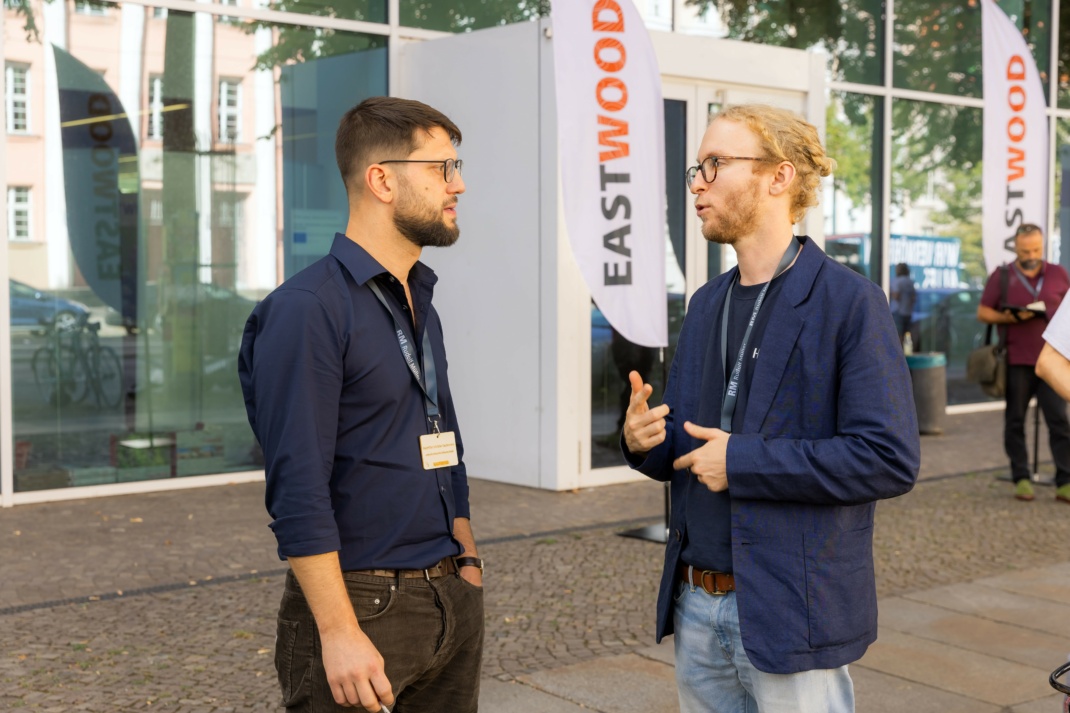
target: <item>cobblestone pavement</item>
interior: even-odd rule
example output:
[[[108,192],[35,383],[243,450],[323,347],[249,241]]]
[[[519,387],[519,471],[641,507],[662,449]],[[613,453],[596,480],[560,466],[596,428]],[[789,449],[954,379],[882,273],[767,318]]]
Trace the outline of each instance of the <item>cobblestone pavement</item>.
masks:
[[[176,711],[184,713],[276,710],[278,697],[272,660],[274,620],[283,578],[262,504],[263,484],[244,485],[17,507],[0,515],[0,711]],[[653,643],[654,605],[662,558],[661,545],[617,536],[624,527],[657,522],[662,508],[661,486],[646,482],[568,493],[553,493],[474,481],[473,500],[482,553],[488,562],[484,676],[504,681],[533,672],[640,649]],[[1070,507],[1054,501],[1051,488],[1039,487],[1037,502],[1021,504],[1010,497],[1011,484],[993,479],[999,465],[996,416],[953,418],[945,438],[923,440],[923,448],[939,457],[923,458],[923,480],[909,495],[878,505],[875,547],[879,596],[887,597],[1014,570],[1070,561]],[[978,424],[994,432],[995,439],[978,438]],[[953,475],[973,466],[974,474]]]

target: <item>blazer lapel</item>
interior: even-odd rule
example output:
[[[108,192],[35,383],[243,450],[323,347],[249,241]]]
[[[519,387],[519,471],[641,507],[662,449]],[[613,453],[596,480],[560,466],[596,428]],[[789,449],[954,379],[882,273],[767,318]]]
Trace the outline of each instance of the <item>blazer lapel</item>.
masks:
[[[744,433],[755,433],[759,431],[771,406],[780,384],[790,356],[803,326],[803,321],[798,315],[794,307],[778,304],[767,325],[760,349],[761,353],[757,361],[752,378],[743,427]]]
[[[717,427],[719,423],[699,423],[699,400],[702,393],[702,379],[707,369],[721,370],[719,329],[722,309],[728,286],[735,278],[738,268],[733,269],[713,279],[722,281],[712,287],[701,312],[693,306],[685,319],[701,318],[702,322],[696,329],[695,337],[702,350],[695,350],[696,363],[682,364],[683,369],[677,378],[687,387],[680,391],[680,408],[676,411],[674,428],[678,428],[675,437],[688,444],[686,450],[678,439],[675,447],[675,456],[678,457],[700,446],[683,429],[683,420],[690,420],[702,426]],[[712,379],[709,396],[716,405],[720,403],[724,388],[724,379]],[[682,487],[678,493],[674,491],[673,496],[677,499],[680,508],[685,509],[689,491],[688,487]],[[683,372],[698,374],[696,378],[690,379],[685,377]],[[675,500],[672,508],[678,507]]]
[[[815,243],[807,238],[795,265],[786,273],[784,286],[770,316],[761,345],[761,355],[757,362],[752,378],[742,431],[749,434],[758,432],[768,413],[781,382],[789,359],[801,332],[804,322],[795,309],[809,293],[818,272],[826,256]]]

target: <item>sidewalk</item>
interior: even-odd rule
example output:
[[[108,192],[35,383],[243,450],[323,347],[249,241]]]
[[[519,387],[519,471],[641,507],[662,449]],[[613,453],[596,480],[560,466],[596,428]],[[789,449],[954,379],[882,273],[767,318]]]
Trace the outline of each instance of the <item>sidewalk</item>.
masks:
[[[1010,500],[1010,485],[995,482],[992,476],[1003,473],[1002,411],[949,417],[944,435],[923,438],[923,464],[918,488],[902,501],[935,492],[961,501],[932,509],[960,520],[945,549],[960,548],[962,529],[981,551],[975,559],[1014,560],[1018,535],[1053,526],[1061,535],[1046,534],[1043,544],[1034,542],[1027,559],[1048,564],[916,591],[894,584],[880,589],[905,592],[880,596],[879,639],[850,671],[855,682],[858,712],[869,713],[1053,713],[1061,711],[1062,697],[1048,686],[1048,675],[1070,656],[1070,552],[1065,545],[1070,528],[1070,508],[1050,501],[1051,489],[1039,488],[1037,503],[1025,504]],[[656,713],[677,711],[671,638],[659,645],[642,647],[631,652],[517,676],[516,682],[483,681],[481,701],[483,710],[523,713],[567,713],[594,710],[610,713]],[[957,485],[967,483],[996,514],[1009,519],[1005,527],[985,528],[986,516]],[[1052,477],[1046,431],[1041,424],[1041,476]],[[885,515],[890,503],[878,507],[878,541],[887,530],[898,529]],[[931,522],[927,532],[915,527],[916,544],[939,532],[940,522]],[[878,577],[893,568],[877,542]],[[894,568],[918,572],[925,564],[919,561],[913,566]],[[904,542],[898,531],[889,539]],[[959,568],[945,559],[949,569]]]
[[[0,710],[97,711],[276,711],[278,695],[271,656],[283,564],[275,555],[260,483],[195,490],[27,506],[0,513]],[[852,669],[860,712],[1056,712],[1061,700],[1047,685],[1047,675],[1070,654],[1070,508],[1054,502],[1050,488],[1039,488],[1037,501],[1028,505],[1010,499],[1010,486],[993,478],[1004,469],[1000,412],[949,417],[945,436],[923,438],[922,480],[912,494],[878,505],[875,544],[880,605],[880,639]],[[622,529],[660,521],[662,486],[651,481],[562,494],[472,480],[474,524],[487,565],[487,634],[480,710],[551,713],[594,710],[609,713],[676,711],[671,639],[656,647],[651,636],[662,546],[616,535]],[[1041,460],[1051,458],[1042,436]]]

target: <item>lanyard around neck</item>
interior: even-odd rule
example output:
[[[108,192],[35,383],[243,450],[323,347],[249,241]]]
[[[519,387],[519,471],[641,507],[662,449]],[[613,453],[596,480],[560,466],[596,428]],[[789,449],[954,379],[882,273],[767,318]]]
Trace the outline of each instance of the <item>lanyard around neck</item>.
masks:
[[[425,326],[422,342],[422,374],[409,341],[398,318],[373,278],[366,283],[391,316],[395,326],[396,334],[402,355],[411,373],[424,395],[426,415],[435,433],[439,432],[439,410],[437,406],[437,377],[432,348],[427,328]]]
[[[1039,300],[1041,291],[1043,286],[1044,276],[1042,271],[1035,287],[1030,283],[1029,278],[1022,272],[1016,260],[1012,265],[1018,276],[1020,281],[1032,296],[1034,300]]]
[[[720,430],[731,433],[733,418],[737,402],[740,377],[745,351],[758,315],[768,290],[773,281],[785,271],[795,258],[801,249],[801,243],[793,236],[790,244],[782,257],[772,278],[764,285],[757,298],[740,346],[738,354],[724,393],[722,404]],[[721,352],[723,368],[727,374],[727,344],[729,313],[733,288],[739,277],[738,271],[728,289],[723,307],[721,325]]]

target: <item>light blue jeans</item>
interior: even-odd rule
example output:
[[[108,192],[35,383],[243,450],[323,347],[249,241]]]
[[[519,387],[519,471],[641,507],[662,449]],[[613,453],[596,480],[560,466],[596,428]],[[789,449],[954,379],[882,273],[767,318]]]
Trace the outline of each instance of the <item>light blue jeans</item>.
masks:
[[[846,666],[837,669],[815,670],[786,675],[761,672],[752,665],[742,645],[735,593],[718,596],[709,595],[703,590],[681,582],[677,584],[674,615],[675,635],[675,670],[681,713],[854,713],[853,685]]]

